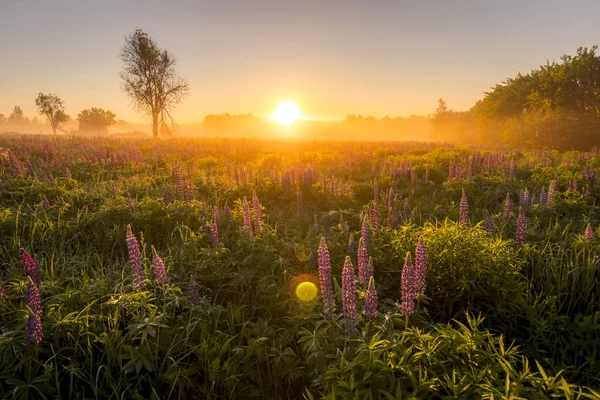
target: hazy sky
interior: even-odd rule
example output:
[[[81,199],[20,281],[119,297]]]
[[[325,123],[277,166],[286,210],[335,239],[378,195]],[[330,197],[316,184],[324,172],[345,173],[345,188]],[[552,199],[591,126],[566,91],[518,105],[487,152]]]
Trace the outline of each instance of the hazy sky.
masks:
[[[0,0],[0,113],[8,114],[16,103],[30,116],[35,112],[34,100],[38,92],[55,92],[64,99],[68,113],[74,116],[83,109],[95,106],[113,110],[119,118],[143,122],[143,117],[129,107],[129,99],[121,92],[119,73],[122,67],[118,54],[126,36],[139,27],[153,36],[158,43],[177,57],[180,73],[190,82],[191,92],[175,114],[179,122],[201,121],[207,113],[251,113],[269,117],[279,101],[288,99],[296,102],[304,115],[317,118],[342,118],[347,114],[404,116],[433,113],[439,97],[444,97],[452,109],[466,110],[491,86],[520,71],[526,72],[565,53],[574,54],[577,47],[600,43],[600,1],[549,0],[493,1],[482,0],[342,1],[327,0],[199,1],[133,0],[65,1]]]

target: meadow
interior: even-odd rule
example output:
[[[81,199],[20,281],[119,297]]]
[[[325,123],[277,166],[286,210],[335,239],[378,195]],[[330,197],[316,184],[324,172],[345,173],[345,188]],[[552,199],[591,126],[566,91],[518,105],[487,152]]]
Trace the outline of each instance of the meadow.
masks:
[[[235,139],[127,139],[36,136],[0,137],[0,397],[10,399],[64,398],[89,399],[408,399],[413,398],[600,399],[600,214],[596,179],[600,158],[597,148],[587,152],[530,151],[466,147],[424,142],[306,142]]]

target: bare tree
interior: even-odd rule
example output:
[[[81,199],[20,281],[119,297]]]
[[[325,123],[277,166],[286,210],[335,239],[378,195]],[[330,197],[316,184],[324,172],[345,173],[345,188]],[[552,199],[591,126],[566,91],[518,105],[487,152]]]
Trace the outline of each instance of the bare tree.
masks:
[[[160,49],[152,37],[138,28],[131,36],[127,37],[121,52],[121,58],[125,65],[120,75],[123,81],[122,90],[131,98],[133,106],[139,110],[152,116],[153,136],[157,138],[160,124],[161,131],[173,131],[168,127],[174,124],[171,112],[176,104],[178,104],[189,91],[189,85],[184,79],[178,76],[175,58],[166,50]]]
[[[36,99],[36,103],[39,113],[46,116],[52,128],[54,134],[56,134],[59,124],[66,121],[69,117],[64,111],[64,101],[54,94],[47,94],[39,93]]]

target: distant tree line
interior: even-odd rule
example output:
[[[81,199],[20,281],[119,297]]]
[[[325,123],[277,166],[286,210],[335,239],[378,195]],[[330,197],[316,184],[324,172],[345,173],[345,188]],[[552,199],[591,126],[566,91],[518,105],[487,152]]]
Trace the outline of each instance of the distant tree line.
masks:
[[[514,78],[510,78],[495,86],[467,112],[457,112],[449,109],[441,98],[437,109],[432,119],[432,140],[450,140],[460,143],[500,144],[513,147],[538,148],[575,149],[583,150],[600,145],[600,57],[596,54],[597,46],[591,48],[578,48],[575,56],[564,55],[559,62],[549,62],[527,74],[518,73]]]

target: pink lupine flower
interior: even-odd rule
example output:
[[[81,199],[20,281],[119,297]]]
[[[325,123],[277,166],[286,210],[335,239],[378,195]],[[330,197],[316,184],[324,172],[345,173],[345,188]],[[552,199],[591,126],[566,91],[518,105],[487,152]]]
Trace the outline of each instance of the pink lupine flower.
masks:
[[[213,219],[209,225],[210,236],[211,244],[213,247],[217,247],[219,244],[219,229],[217,223],[216,224],[214,217]]]
[[[403,207],[403,214],[404,220],[408,221],[410,218],[411,210],[407,199],[405,199]]]
[[[503,218],[506,222],[507,221],[510,219],[511,211],[511,202],[510,195],[508,192],[507,194],[504,206],[503,214]]]
[[[370,223],[368,214],[366,214],[363,219],[361,230],[361,239],[363,239],[365,243],[365,245],[368,243],[370,235]]]
[[[392,230],[394,227],[395,223],[395,219],[393,213],[393,209],[394,208],[390,207],[388,209],[388,214],[386,222],[386,228],[390,230]]]
[[[379,200],[379,188],[378,184],[377,179],[374,179],[373,183],[374,197],[374,201],[376,204]]]
[[[357,256],[359,276],[359,283],[362,285],[367,285],[369,277],[368,264],[369,258],[367,252],[366,245],[365,247],[365,242],[361,236],[359,242]]]
[[[460,224],[464,224],[468,223],[468,214],[469,210],[468,201],[464,189],[462,189],[462,194],[460,202],[460,211],[459,222]]]
[[[251,221],[251,216],[248,203],[244,197],[242,204],[243,221],[242,230],[244,232],[245,232],[249,239],[254,240]]]
[[[158,254],[153,245],[152,248],[153,258],[152,263],[154,272],[156,280],[159,285],[163,285],[167,283],[166,269],[163,261]]]
[[[330,256],[325,238],[321,236],[320,244],[318,250],[318,268],[320,288],[322,296],[324,308],[323,314],[326,320],[330,319],[335,310],[335,304],[331,272]]]
[[[144,285],[145,281],[144,270],[141,260],[141,257],[138,243],[136,238],[131,229],[131,225],[128,225],[127,228],[126,241],[128,249],[132,275],[133,282],[133,286],[136,291],[140,291]]]
[[[591,243],[593,239],[594,235],[594,233],[592,229],[590,224],[588,224],[585,231],[584,236],[586,242]]]
[[[253,193],[253,197],[252,201],[253,205],[254,221],[254,227],[256,232],[261,232],[263,228],[263,224],[261,218],[261,208],[260,203],[255,191]]]
[[[369,213],[370,222],[373,229],[377,229],[381,226],[379,210],[378,209],[375,202],[371,202]]]
[[[412,264],[411,254],[407,252],[406,260],[402,270],[401,280],[402,278],[401,289],[401,300],[400,311],[403,316],[408,316],[413,314],[415,309],[415,301],[417,293],[415,274],[415,270]]]
[[[519,210],[519,214],[517,220],[517,228],[515,242],[516,246],[519,247],[524,244],[525,244],[526,238],[527,219],[521,208]]]
[[[344,320],[346,333],[351,333],[354,329],[356,321],[356,305],[355,300],[356,290],[354,273],[354,269],[350,257],[346,256],[344,265],[342,271],[342,297]]]
[[[21,248],[20,251],[20,260],[25,269],[26,275],[31,278],[36,286],[39,286],[40,280],[39,271],[36,264],[31,256],[25,249]]]

